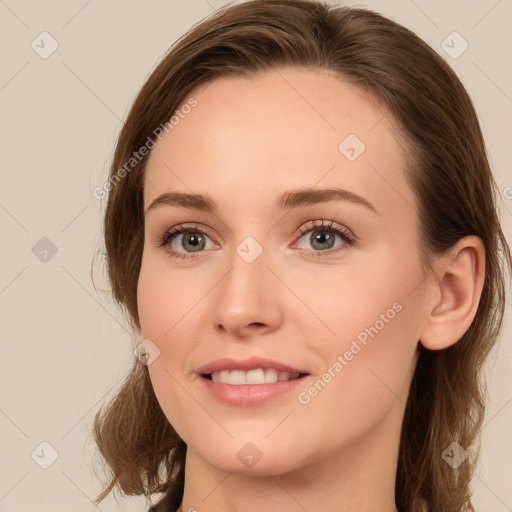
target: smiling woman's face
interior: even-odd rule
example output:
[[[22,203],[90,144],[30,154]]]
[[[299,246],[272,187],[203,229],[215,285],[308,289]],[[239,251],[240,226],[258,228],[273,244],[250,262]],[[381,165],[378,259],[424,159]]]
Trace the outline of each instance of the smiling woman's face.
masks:
[[[279,474],[332,458],[341,461],[356,446],[385,446],[394,458],[406,398],[416,359],[425,308],[424,284],[418,251],[416,200],[404,177],[404,158],[385,109],[356,88],[322,71],[288,68],[247,79],[221,78],[192,92],[198,104],[156,145],[148,161],[144,184],[145,240],[138,289],[138,305],[142,336],[151,340],[161,353],[148,368],[156,396],[168,420],[193,452],[206,463],[226,471]],[[306,375],[288,383],[238,385],[215,382],[202,375],[214,370],[205,366],[225,357],[233,361],[219,363],[218,369],[237,368],[234,362],[249,362],[245,368],[270,368],[281,364]],[[274,371],[248,373],[254,383],[264,375],[272,381]],[[244,378],[246,374],[223,372],[219,378]],[[180,226],[191,232],[165,236],[168,231]],[[262,457],[253,465],[242,456]],[[336,189],[342,193],[318,193],[324,189]],[[254,356],[274,361],[250,361]],[[202,198],[184,198],[191,193]]]

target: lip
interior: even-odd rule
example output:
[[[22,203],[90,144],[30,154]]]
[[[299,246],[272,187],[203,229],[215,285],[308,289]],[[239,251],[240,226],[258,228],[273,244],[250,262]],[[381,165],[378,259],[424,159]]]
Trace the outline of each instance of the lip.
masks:
[[[311,376],[308,374],[293,380],[285,381],[279,381],[275,383],[235,385],[215,382],[201,375],[200,381],[203,382],[208,392],[217,399],[229,405],[242,406],[251,406],[266,402],[284,395],[293,391],[299,386],[303,385],[305,381]]]
[[[267,358],[254,356],[243,360],[237,360],[230,358],[221,358],[206,364],[198,370],[200,378],[209,393],[217,399],[230,405],[241,406],[250,406],[266,402],[291,392],[299,386],[303,385],[306,378],[310,377],[309,373],[301,369]],[[279,381],[274,383],[254,384],[237,385],[214,382],[205,376],[215,371],[228,370],[237,370],[248,371],[259,368],[273,368],[280,372],[297,373],[302,374],[299,378],[287,381]]]
[[[260,368],[273,368],[280,372],[299,373],[309,373],[303,369],[295,368],[284,363],[266,358],[254,356],[243,360],[237,360],[230,358],[223,358],[215,360],[205,365],[198,370],[199,375],[210,374],[215,371],[230,370],[237,370],[248,371]]]

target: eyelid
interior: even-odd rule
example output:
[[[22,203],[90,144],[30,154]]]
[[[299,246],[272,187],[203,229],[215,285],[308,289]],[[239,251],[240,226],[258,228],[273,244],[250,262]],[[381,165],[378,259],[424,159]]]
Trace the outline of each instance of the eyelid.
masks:
[[[304,224],[298,229],[298,233],[295,237],[292,247],[307,233],[314,230],[323,231],[331,231],[338,235],[344,243],[340,246],[321,251],[317,251],[304,249],[300,249],[317,257],[321,257],[325,255],[331,255],[335,254],[349,246],[356,243],[356,237],[351,230],[331,220],[327,221],[323,220],[312,220]],[[164,248],[177,237],[190,232],[195,233],[201,233],[209,237],[217,248],[218,245],[215,241],[215,237],[211,236],[213,229],[196,223],[181,223],[165,231],[161,234],[157,235],[156,244],[159,247]],[[206,250],[189,253],[167,248],[169,256],[181,259],[194,259]]]
[[[167,240],[167,242],[173,239],[182,234],[189,232],[196,232],[203,233],[213,239],[212,235],[213,231],[212,229],[206,226],[195,223],[181,223],[168,229],[164,230],[164,232],[156,235],[156,242],[158,246],[163,246]]]
[[[300,239],[306,235],[306,233],[314,231],[328,231],[335,233],[343,241],[342,245],[321,251],[298,249],[305,251],[308,256],[319,257],[326,257],[330,255],[332,256],[349,247],[356,245],[357,238],[351,230],[331,220],[327,222],[323,220],[317,220],[309,221],[299,228],[299,234],[291,247],[294,248]]]
[[[309,231],[314,230],[330,230],[341,233],[345,237],[351,241],[355,241],[355,236],[351,230],[339,224],[332,220],[327,221],[323,220],[314,220],[307,222],[301,226],[298,230],[300,235],[299,238]]]

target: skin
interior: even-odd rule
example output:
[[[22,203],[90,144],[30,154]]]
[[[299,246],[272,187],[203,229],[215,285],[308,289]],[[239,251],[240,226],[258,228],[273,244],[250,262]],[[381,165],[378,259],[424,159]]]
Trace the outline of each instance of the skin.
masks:
[[[394,489],[400,433],[406,399],[421,343],[432,351],[444,348],[458,341],[474,319],[484,279],[484,250],[479,237],[466,237],[435,261],[434,272],[424,275],[419,259],[416,200],[404,177],[405,158],[393,122],[385,107],[361,90],[323,70],[284,68],[250,78],[222,78],[192,91],[198,105],[159,142],[149,157],[144,182],[144,209],[158,196],[169,191],[210,195],[218,206],[216,213],[166,205],[151,208],[145,216],[145,241],[138,290],[141,335],[159,347],[160,354],[148,367],[156,396],[168,420],[188,446],[183,510],[255,512],[263,510],[298,511],[395,511]],[[209,396],[197,372],[200,366],[221,357],[245,358],[254,355],[280,360],[310,373],[299,391],[305,391],[329,369],[364,329],[374,325],[395,303],[401,308],[347,364],[306,404],[299,402],[296,391],[250,408],[227,405]],[[289,190],[340,187],[364,197],[379,213],[349,201],[329,201],[284,211],[274,207],[277,197]],[[334,247],[314,245],[315,226],[302,235],[296,230],[318,219],[349,229],[356,239],[351,245],[335,234]],[[181,234],[165,247],[158,247],[157,238],[175,225],[197,223],[207,244],[197,254]],[[350,134],[355,134],[367,147],[356,160],[350,162],[337,147]],[[235,251],[248,235],[254,238],[264,251],[250,264]],[[236,454],[248,441],[255,445],[262,458],[251,467],[244,465]],[[177,259],[169,253],[170,246],[189,259]]]

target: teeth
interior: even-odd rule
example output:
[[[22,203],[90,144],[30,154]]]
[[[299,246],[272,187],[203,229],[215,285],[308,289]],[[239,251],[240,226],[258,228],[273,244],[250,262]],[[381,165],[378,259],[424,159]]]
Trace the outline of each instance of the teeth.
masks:
[[[254,384],[274,383],[278,381],[286,381],[295,379],[299,377],[300,373],[279,372],[275,369],[271,368],[265,369],[258,368],[247,372],[239,370],[228,370],[216,371],[211,374],[212,381],[235,385]]]

